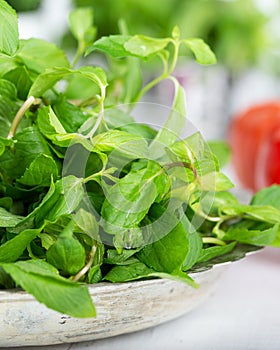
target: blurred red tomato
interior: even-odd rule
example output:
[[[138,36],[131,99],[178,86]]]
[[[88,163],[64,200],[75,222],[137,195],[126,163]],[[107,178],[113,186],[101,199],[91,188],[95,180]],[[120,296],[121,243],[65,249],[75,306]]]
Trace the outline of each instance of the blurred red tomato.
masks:
[[[256,163],[256,175],[255,182],[257,190],[271,185],[276,183],[280,184],[280,123],[274,126],[274,130],[266,137],[257,158]]]
[[[232,152],[232,161],[237,175],[242,186],[246,188],[255,191],[266,185],[271,184],[275,182],[279,182],[279,173],[276,177],[278,163],[280,162],[279,153],[276,157],[277,149],[277,134],[275,137],[275,142],[270,144],[271,136],[277,125],[280,127],[280,102],[276,101],[269,102],[253,106],[241,113],[233,117],[232,121],[229,127],[229,142]],[[259,174],[260,168],[263,171],[260,179]]]

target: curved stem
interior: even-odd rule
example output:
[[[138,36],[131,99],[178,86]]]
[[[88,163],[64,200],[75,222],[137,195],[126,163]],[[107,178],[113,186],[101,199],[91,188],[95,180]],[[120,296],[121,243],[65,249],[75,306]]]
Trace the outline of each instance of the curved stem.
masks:
[[[164,70],[162,74],[153,80],[151,81],[146,85],[145,85],[136,97],[134,101],[134,103],[138,102],[143,96],[145,94],[155,86],[163,80],[167,78],[174,70],[175,69],[178,58],[179,52],[180,43],[179,41],[171,40],[173,41],[169,41],[174,45],[174,49],[173,56],[171,63],[168,69],[166,64],[164,62]],[[162,56],[159,57],[163,60]]]
[[[84,267],[72,278],[72,281],[75,282],[79,281],[81,277],[83,277],[88,271],[91,267],[93,263],[95,254],[97,249],[96,246],[93,246],[90,253],[90,257],[88,261]]]
[[[22,118],[26,112],[31,106],[35,104],[39,104],[41,101],[42,100],[34,97],[35,96],[30,96],[23,104],[18,111],[11,125],[7,138],[10,139],[15,135],[17,128]]]
[[[211,237],[203,237],[202,239],[203,243],[208,243],[213,244],[220,245],[222,246],[227,244],[223,241],[217,238]]]
[[[104,106],[103,101],[104,100],[100,99],[100,109],[97,120],[94,126],[91,130],[86,136],[86,138],[90,138],[91,139],[97,130],[103,120],[104,112]]]

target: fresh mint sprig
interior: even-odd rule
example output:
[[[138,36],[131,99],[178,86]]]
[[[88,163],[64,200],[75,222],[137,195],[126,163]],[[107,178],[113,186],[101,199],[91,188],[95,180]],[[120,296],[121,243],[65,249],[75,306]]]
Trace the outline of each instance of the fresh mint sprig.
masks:
[[[228,150],[222,143],[207,144],[199,132],[184,137],[181,132],[187,127],[185,90],[172,75],[177,63],[181,45],[190,48],[199,64],[215,64],[215,55],[201,39],[182,39],[176,26],[170,38],[152,38],[141,35],[116,35],[102,38],[93,43],[95,32],[92,11],[88,9],[76,10],[70,14],[70,27],[77,42],[77,51],[71,64],[63,51],[54,45],[39,39],[19,40],[16,14],[4,0],[0,0],[0,17],[3,29],[0,34],[0,284],[2,289],[20,286],[50,308],[75,317],[93,317],[97,314],[86,285],[103,281],[123,282],[147,278],[167,278],[198,287],[187,273],[206,269],[221,262],[239,259],[249,252],[268,245],[280,248],[280,204],[279,185],[266,189],[255,195],[250,205],[240,204],[230,191],[234,184],[220,171],[219,161],[228,157]],[[163,79],[171,79],[175,91],[173,104],[163,125],[157,128],[150,125],[137,123],[127,110],[132,109],[142,96]],[[139,78],[139,63],[158,56],[162,63],[162,73],[142,87]],[[80,60],[85,53],[94,55],[97,50],[111,57],[111,69],[82,64]],[[125,110],[111,102],[129,102],[131,108]]]

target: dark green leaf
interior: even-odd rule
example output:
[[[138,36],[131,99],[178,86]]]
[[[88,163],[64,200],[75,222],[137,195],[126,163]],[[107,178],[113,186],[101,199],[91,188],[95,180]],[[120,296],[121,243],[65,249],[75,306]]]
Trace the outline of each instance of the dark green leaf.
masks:
[[[71,221],[63,230],[59,235],[56,241],[48,250],[46,254],[47,261],[61,271],[65,275],[75,275],[84,267],[86,258],[85,250],[80,242],[73,236],[74,226]]]
[[[152,161],[149,161],[147,167],[141,170],[135,172],[131,172],[127,175],[119,180],[118,183],[112,186],[107,193],[105,201],[102,207],[102,216],[105,221],[107,230],[115,232],[118,229],[131,229],[138,225],[148,212],[151,206],[158,196],[162,196],[167,188],[166,183],[168,182],[166,178],[167,176],[158,164]],[[113,227],[109,228],[111,224]]]
[[[51,152],[46,141],[40,133],[36,127],[27,127],[23,131],[16,134],[13,139],[16,141],[12,149],[8,148],[6,150],[0,157],[0,171],[8,177],[15,179],[22,176],[34,159],[38,157],[38,155],[44,154],[50,156],[51,156]]]
[[[70,133],[77,132],[78,130],[85,121],[87,117],[81,109],[70,103],[64,98],[62,98],[53,105],[53,109],[59,120],[66,132]]]
[[[42,229],[28,229],[15,236],[15,237],[9,240],[2,245],[0,247],[0,263],[8,263],[16,261],[20,257],[31,241],[37,237],[41,230]]]
[[[58,175],[58,169],[56,163],[53,158],[47,155],[41,154],[36,157],[30,164],[28,168],[27,168],[22,176],[17,181],[18,183],[29,186],[45,186],[45,187],[50,185],[52,179],[57,181]]]
[[[31,78],[29,73],[24,65],[23,65],[11,70],[3,76],[3,77],[11,82],[16,86],[17,90],[18,98],[22,100],[26,100],[29,90],[32,84]]]
[[[5,209],[0,207],[0,227],[2,228],[9,227],[13,227],[17,225],[23,218],[21,216],[17,215],[11,213]]]
[[[166,214],[166,217],[163,221],[164,209],[159,206],[155,206],[150,213],[150,215],[156,215],[157,218],[152,228],[153,230],[154,243],[145,246],[137,255],[140,261],[141,261],[158,272],[172,273],[175,271],[180,271],[184,264],[189,250],[188,234],[185,229],[183,223],[177,221],[180,220],[170,213]],[[165,222],[169,217],[169,227],[173,227],[168,230],[168,226],[166,226]]]
[[[8,98],[15,101],[17,98],[17,92],[16,85],[11,82],[8,80],[1,78],[0,81],[0,95]]]

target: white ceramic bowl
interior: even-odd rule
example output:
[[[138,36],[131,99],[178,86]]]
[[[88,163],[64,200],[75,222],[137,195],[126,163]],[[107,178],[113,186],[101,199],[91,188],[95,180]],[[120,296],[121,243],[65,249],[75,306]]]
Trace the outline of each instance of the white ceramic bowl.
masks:
[[[219,265],[207,271],[194,273],[190,275],[201,285],[197,290],[182,283],[164,279],[157,279],[114,284],[104,283],[88,286],[97,310],[97,318],[78,319],[64,315],[49,309],[35,300],[32,296],[20,290],[0,291],[0,347],[43,345],[59,344],[93,340],[136,331],[151,327],[180,316],[196,307],[214,292],[220,278],[226,266]]]

